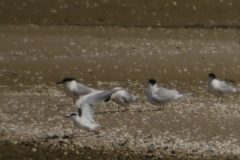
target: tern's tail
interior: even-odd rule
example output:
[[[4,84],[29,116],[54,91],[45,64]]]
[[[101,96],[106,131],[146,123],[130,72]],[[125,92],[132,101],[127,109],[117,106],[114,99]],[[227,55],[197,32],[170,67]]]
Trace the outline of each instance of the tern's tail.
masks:
[[[141,97],[133,97],[134,103],[139,102],[140,98]]]
[[[179,95],[178,99],[180,99],[188,97],[193,95],[193,93],[189,92],[188,93],[184,93]]]
[[[240,88],[236,88],[235,94],[236,93],[238,93],[239,95],[240,91]]]

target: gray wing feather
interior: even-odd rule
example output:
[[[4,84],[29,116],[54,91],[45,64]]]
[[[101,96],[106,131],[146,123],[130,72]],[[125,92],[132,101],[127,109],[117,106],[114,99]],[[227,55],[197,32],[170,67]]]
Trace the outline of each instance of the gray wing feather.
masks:
[[[134,101],[133,97],[131,96],[129,92],[125,91],[124,97],[123,95],[122,98],[123,99],[125,103],[133,103]]]
[[[87,104],[83,104],[82,106],[81,104],[81,109],[82,113],[81,117],[88,119],[94,123],[95,123],[94,116],[94,111],[93,106]]]
[[[174,90],[169,90],[165,88],[159,88],[156,92],[154,96],[153,94],[153,100],[159,103],[164,103],[168,102],[173,101],[175,97],[179,95],[178,91]]]
[[[109,97],[118,90],[108,90],[104,91],[97,91],[95,92],[84,96],[79,99],[76,104],[76,108],[80,108],[82,113],[81,117],[84,117],[90,120],[94,123],[95,123],[94,116],[94,105],[98,104],[102,102]]]
[[[82,96],[90,93],[94,90],[82,84],[78,83],[77,85],[78,86],[73,89],[73,94],[77,96]]]
[[[235,90],[232,86],[228,84],[224,81],[219,81],[220,86],[217,88],[217,91],[222,94],[227,94],[234,93],[234,89]]]
[[[94,105],[98,104],[102,102],[108,98],[114,93],[119,90],[105,90],[107,91],[102,91],[99,93],[94,94],[90,95],[89,96],[85,101],[89,104],[94,106]]]

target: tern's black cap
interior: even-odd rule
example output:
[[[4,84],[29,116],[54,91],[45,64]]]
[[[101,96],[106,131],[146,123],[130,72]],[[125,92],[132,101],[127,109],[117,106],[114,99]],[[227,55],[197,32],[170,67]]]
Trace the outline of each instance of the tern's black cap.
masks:
[[[73,81],[73,80],[77,80],[74,78],[66,78],[64,79],[60,82],[56,82],[56,84],[60,84]]]
[[[211,73],[207,76],[209,77],[214,78],[216,78],[215,74]]]
[[[150,84],[155,85],[156,83],[157,82],[153,79],[150,79],[149,82]]]

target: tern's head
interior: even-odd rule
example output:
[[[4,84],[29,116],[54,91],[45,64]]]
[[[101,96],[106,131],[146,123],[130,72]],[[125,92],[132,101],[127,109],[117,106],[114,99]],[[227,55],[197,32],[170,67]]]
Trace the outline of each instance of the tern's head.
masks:
[[[149,85],[150,84],[153,86],[157,83],[154,79],[150,79],[149,81]]]
[[[214,78],[216,78],[215,74],[211,73],[207,76],[210,78],[216,79]]]
[[[75,119],[78,117],[78,114],[74,113],[71,113],[68,117],[72,117],[70,118]]]
[[[60,82],[56,82],[56,84],[63,84],[69,82],[77,80],[74,78],[66,78],[64,79]]]
[[[72,117],[73,118],[79,116],[75,113],[70,113],[72,114],[67,114],[69,115],[65,116],[65,118],[69,118]]]
[[[70,116],[70,117],[77,116],[79,116],[75,113],[71,113]]]

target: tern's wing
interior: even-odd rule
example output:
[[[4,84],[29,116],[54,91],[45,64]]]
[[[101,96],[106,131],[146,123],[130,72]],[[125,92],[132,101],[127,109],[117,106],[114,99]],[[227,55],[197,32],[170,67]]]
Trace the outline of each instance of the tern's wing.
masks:
[[[235,89],[230,85],[228,84],[224,81],[219,81],[219,85],[217,87],[217,91],[222,94],[228,94],[233,93]]]
[[[125,103],[133,103],[134,101],[133,97],[131,96],[129,92],[125,90],[122,96],[123,99]]]
[[[73,90],[73,94],[77,96],[82,96],[90,93],[94,90],[82,84],[78,83],[77,85]]]
[[[81,115],[81,117],[88,119],[93,123],[96,123],[94,119],[94,111],[93,106],[90,105],[85,103],[86,104],[82,104],[80,108],[78,108],[79,115]]]
[[[119,90],[115,89],[113,90],[106,90],[99,92],[94,93],[89,95],[84,101],[89,104],[93,106],[98,104],[106,100],[109,100],[112,94],[116,92],[117,91]]]
[[[159,103],[164,103],[168,102],[173,101],[175,97],[179,95],[178,91],[174,90],[169,90],[165,88],[159,88],[155,93],[154,95],[153,93],[153,100]]]

